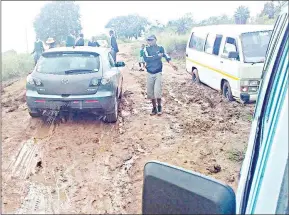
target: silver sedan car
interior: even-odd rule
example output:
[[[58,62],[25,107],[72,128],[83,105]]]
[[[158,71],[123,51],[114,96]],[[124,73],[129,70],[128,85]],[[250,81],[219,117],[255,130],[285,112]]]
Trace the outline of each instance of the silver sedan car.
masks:
[[[108,48],[102,48],[83,46],[81,47],[64,47],[51,49],[43,53],[33,71],[27,78],[26,91],[26,98],[29,114],[33,117],[37,117],[41,116],[44,110],[75,111],[81,111],[90,112],[95,114],[104,116],[103,118],[106,122],[113,123],[117,121],[118,115],[119,100],[122,94],[123,77],[121,73],[121,67],[125,66],[124,62],[114,62]]]

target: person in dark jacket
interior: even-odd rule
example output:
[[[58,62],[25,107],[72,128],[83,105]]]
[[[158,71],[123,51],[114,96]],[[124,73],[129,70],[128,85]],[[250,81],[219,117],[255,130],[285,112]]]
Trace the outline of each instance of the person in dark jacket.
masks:
[[[114,32],[115,31],[111,30],[110,29],[109,34],[111,38],[110,40],[111,48],[111,54],[115,62],[116,62],[116,56],[119,51],[117,42],[115,37]]]
[[[67,36],[66,43],[66,47],[71,47],[75,46],[75,38],[74,34],[75,36],[75,31],[73,30],[69,33],[71,34]]]
[[[36,66],[38,60],[43,52],[44,52],[44,48],[43,44],[41,40],[38,39],[40,38],[36,38],[36,40],[34,44],[34,48],[32,53],[30,54],[34,54],[34,62]]]
[[[84,36],[82,33],[78,36],[80,36],[75,45],[76,46],[84,46]]]
[[[177,70],[177,67],[171,63],[171,58],[166,54],[164,49],[162,46],[158,46],[156,43],[157,39],[155,35],[152,35],[147,38],[148,46],[145,47],[144,52],[144,61],[146,62],[147,76],[147,99],[151,99],[153,107],[151,115],[157,115],[155,114],[161,115],[162,113],[162,106],[161,102],[162,90],[162,67],[163,69],[162,57],[164,57],[168,63],[172,66],[174,70]]]
[[[99,43],[96,41],[94,35],[91,40],[91,41],[88,42],[88,46],[96,47],[100,47]]]

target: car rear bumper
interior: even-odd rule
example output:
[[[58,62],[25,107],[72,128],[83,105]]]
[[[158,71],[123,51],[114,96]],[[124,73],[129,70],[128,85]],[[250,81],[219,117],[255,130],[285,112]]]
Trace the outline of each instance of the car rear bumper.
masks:
[[[60,95],[46,95],[40,94],[36,91],[26,90],[26,100],[29,111],[33,112],[37,111],[50,110],[71,110],[76,111],[91,112],[103,114],[109,114],[114,112],[114,96],[115,96],[113,92],[105,91],[100,91],[95,94],[91,95],[72,95],[67,97],[63,97]]]
[[[241,93],[240,95],[240,99],[245,102],[249,102],[256,101],[258,96],[258,93],[253,94],[245,93]]]

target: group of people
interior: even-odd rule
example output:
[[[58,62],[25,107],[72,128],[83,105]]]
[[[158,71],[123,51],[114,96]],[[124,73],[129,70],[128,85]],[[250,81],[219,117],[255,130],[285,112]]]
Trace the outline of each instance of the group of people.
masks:
[[[67,47],[84,46],[85,44],[84,38],[84,34],[80,33],[78,38],[76,40],[76,33],[73,29],[67,37],[65,42],[65,46]],[[30,54],[34,54],[34,59],[35,65],[42,54],[45,50],[43,43],[39,38],[36,38],[36,40],[34,44],[34,48],[32,53]],[[111,40],[111,54],[114,60],[116,61],[116,56],[119,51],[117,42],[113,30],[110,30],[109,33]],[[50,49],[56,47],[56,41],[51,37],[49,37],[46,42],[47,46],[48,44],[48,49]],[[96,37],[93,36],[89,42],[88,41],[88,46],[95,47],[100,47],[100,44],[96,41]]]

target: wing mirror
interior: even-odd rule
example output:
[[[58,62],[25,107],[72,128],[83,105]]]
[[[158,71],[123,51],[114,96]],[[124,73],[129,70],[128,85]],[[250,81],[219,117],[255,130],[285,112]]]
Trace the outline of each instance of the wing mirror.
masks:
[[[235,194],[232,188],[215,180],[197,173],[192,172],[166,164],[158,162],[148,162],[144,168],[144,178],[142,202],[142,214],[235,214],[236,212]]]
[[[125,63],[123,62],[116,62],[115,65],[115,67],[125,67]]]

